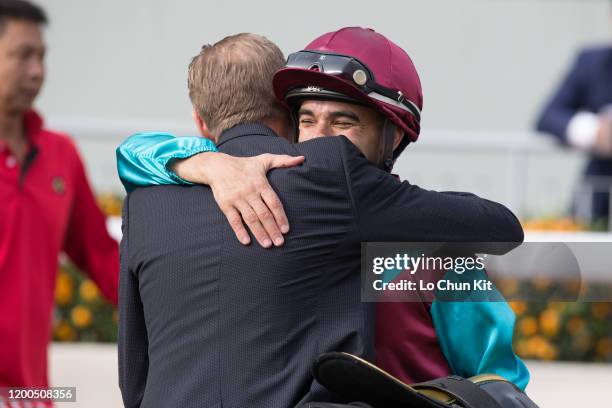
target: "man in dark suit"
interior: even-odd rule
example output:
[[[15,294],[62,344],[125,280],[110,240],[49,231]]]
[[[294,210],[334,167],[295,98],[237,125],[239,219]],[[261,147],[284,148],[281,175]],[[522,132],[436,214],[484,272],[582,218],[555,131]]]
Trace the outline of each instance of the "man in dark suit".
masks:
[[[270,172],[270,182],[283,201],[292,227],[284,246],[271,250],[239,243],[218,207],[209,187],[158,186],[133,190],[126,199],[121,254],[119,363],[121,389],[126,407],[290,407],[305,401],[332,399],[313,379],[309,369],[317,354],[328,351],[344,351],[372,360],[374,328],[374,304],[360,302],[360,242],[365,241],[411,241],[522,242],[522,227],[511,212],[501,205],[464,193],[437,193],[407,184],[375,166],[345,136],[320,138],[294,145],[276,134],[289,134],[289,120],[270,89],[273,74],[285,63],[281,53],[275,45],[260,36],[245,34],[229,37],[212,46],[205,47],[190,67],[190,93],[197,113],[196,122],[201,132],[214,140],[221,152],[240,157],[269,153],[306,157],[303,166]]]
[[[563,145],[583,150],[590,155],[585,171],[585,175],[582,187],[578,190],[574,211],[580,218],[592,221],[609,218],[609,196],[612,185],[612,129],[611,125],[612,113],[610,109],[612,102],[612,46],[587,49],[580,52],[569,72],[542,112],[537,123],[537,130],[554,135]]]

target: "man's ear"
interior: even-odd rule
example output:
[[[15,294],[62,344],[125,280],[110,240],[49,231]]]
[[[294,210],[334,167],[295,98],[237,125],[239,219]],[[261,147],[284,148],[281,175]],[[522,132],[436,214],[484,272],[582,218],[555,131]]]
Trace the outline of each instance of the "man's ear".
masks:
[[[405,135],[405,132],[400,128],[396,126],[395,129],[394,139],[393,144],[393,151],[395,151],[399,145]]]
[[[198,130],[202,137],[212,140],[214,142],[216,142],[216,138],[209,130],[207,125],[204,121],[200,116],[198,112],[194,109],[192,111],[192,117],[195,123]]]

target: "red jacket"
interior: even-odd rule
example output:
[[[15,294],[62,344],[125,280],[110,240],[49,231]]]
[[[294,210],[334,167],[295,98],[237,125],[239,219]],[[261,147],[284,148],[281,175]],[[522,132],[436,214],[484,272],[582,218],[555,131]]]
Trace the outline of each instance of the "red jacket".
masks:
[[[50,340],[56,276],[58,268],[58,255],[63,251],[97,283],[105,297],[116,304],[117,300],[119,260],[117,243],[110,237],[106,229],[104,216],[97,206],[75,146],[67,136],[42,129],[42,119],[32,110],[24,115],[24,122],[29,145],[28,153],[23,163],[17,163],[6,145],[0,143],[0,386],[24,386],[47,387],[47,347]]]

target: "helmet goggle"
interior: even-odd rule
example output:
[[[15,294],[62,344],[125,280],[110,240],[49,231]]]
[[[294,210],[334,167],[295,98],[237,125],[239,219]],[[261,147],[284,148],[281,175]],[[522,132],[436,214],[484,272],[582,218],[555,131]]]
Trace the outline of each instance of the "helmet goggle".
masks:
[[[351,83],[371,98],[392,105],[409,112],[414,116],[417,121],[420,121],[420,110],[413,102],[407,99],[401,92],[383,86],[376,83],[373,73],[367,67],[367,66],[354,57],[339,54],[325,53],[310,51],[300,51],[289,55],[285,68],[296,68],[320,72],[330,75],[339,77]]]

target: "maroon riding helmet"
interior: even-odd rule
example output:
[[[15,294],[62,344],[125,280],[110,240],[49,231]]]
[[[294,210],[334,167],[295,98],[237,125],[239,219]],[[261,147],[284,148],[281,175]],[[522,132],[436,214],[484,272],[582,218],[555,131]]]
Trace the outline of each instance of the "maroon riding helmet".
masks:
[[[409,56],[398,46],[382,35],[371,29],[356,27],[349,27],[322,35],[306,46],[304,50],[290,55],[284,68],[275,73],[273,84],[276,97],[291,107],[305,99],[329,99],[361,104],[375,109],[387,119],[385,125],[385,140],[381,167],[390,170],[394,161],[410,141],[416,141],[420,131],[420,121],[423,98],[419,76]],[[394,126],[404,131],[404,136],[398,148],[392,151],[392,145]]]

